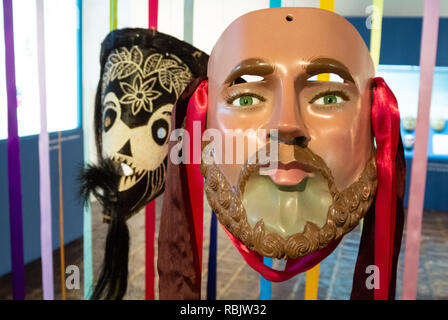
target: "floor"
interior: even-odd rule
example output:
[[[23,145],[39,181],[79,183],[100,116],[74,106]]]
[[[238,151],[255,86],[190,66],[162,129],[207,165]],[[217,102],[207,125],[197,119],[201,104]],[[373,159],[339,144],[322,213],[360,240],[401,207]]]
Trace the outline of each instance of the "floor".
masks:
[[[424,212],[419,269],[417,299],[448,299],[448,212]],[[224,233],[218,225],[218,246],[217,299],[259,299],[259,275],[247,265]],[[318,299],[333,299],[344,300],[349,299],[351,289],[353,272],[359,244],[360,233],[359,226],[342,240],[338,248],[320,265],[320,277]],[[144,299],[145,254],[144,231],[144,214],[140,213],[128,222],[131,236],[131,243],[129,267],[129,286],[125,299]],[[296,299],[300,300],[304,298],[305,275],[301,274],[285,282],[272,284],[272,299]],[[102,221],[98,205],[93,203],[93,246],[94,274],[96,275],[101,264],[106,228]],[[26,265],[26,299],[42,299],[41,280],[41,270],[40,259]],[[65,246],[65,255],[66,265],[75,265],[79,267],[82,275],[83,263],[83,241],[79,239]],[[210,214],[205,214],[204,227],[203,299],[205,299],[207,272]],[[59,251],[54,252],[55,291],[56,299],[61,299]],[[0,299],[11,299],[11,274],[0,278]],[[399,262],[397,288],[397,298],[401,297],[403,266],[403,247]],[[67,290],[67,299],[83,299],[83,285],[82,280],[80,289]],[[157,224],[160,216],[162,199],[157,200]],[[209,213],[210,209],[206,203],[204,212]]]

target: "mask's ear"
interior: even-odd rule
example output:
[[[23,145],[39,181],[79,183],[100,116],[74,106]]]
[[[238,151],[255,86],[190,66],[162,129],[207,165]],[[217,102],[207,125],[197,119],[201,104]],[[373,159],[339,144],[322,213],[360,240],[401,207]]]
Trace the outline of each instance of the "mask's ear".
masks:
[[[351,299],[371,299],[378,300],[395,299],[396,277],[398,258],[400,250],[404,219],[403,199],[404,195],[406,171],[403,147],[400,134],[400,117],[396,99],[392,92],[382,78],[373,78],[372,126],[377,146],[376,158],[377,162],[377,173],[378,185],[375,200],[364,219],[363,230],[354,275]],[[367,282],[375,288],[368,289]],[[375,274],[376,279],[371,275]]]
[[[169,145],[166,184],[159,232],[158,249],[159,299],[200,299],[201,293],[202,243],[203,193],[203,179],[199,170],[202,134],[205,128],[206,113],[208,102],[207,93],[208,83],[205,77],[193,80],[186,88],[175,104],[172,115],[172,130],[185,129],[184,135],[179,138],[180,142],[170,140]],[[198,142],[192,131],[198,125],[200,137]],[[179,164],[173,163],[174,158],[188,159],[187,164],[183,161]]]

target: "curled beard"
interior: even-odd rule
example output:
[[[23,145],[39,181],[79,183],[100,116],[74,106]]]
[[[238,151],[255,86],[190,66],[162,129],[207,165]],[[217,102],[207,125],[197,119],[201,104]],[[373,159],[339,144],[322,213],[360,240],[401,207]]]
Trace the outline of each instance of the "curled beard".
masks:
[[[375,149],[374,149],[359,178],[352,184],[341,191],[337,190],[330,170],[322,159],[307,148],[295,147],[295,157],[297,161],[312,166],[328,181],[328,189],[331,196],[332,202],[328,209],[325,224],[321,227],[310,221],[306,222],[303,232],[293,234],[285,238],[276,233],[267,232],[262,219],[257,222],[254,227],[250,226],[243,202],[243,197],[246,185],[251,176],[257,175],[262,165],[245,163],[241,170],[236,187],[231,186],[224,175],[214,162],[210,164],[201,163],[201,171],[205,179],[204,187],[208,201],[221,224],[250,249],[264,256],[280,259],[295,259],[305,256],[321,249],[354,229],[367,212],[373,200],[377,185]]]

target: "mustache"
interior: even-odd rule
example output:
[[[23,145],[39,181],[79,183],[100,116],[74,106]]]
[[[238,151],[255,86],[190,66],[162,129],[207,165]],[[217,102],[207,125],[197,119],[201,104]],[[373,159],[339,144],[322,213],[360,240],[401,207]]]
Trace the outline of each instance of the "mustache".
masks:
[[[331,171],[325,161],[318,155],[312,151],[309,147],[305,145],[302,139],[294,140],[286,143],[279,139],[271,139],[266,145],[255,152],[246,162],[243,166],[242,170],[248,170],[250,171],[261,168],[265,169],[274,166],[278,168],[287,170],[296,168],[306,172],[320,172],[325,178],[334,180]],[[277,152],[280,148],[278,147],[286,146],[292,148],[293,156],[287,163],[281,160],[278,153],[274,159],[271,154],[272,147],[271,149],[272,140],[276,141],[278,144]],[[270,160],[267,162],[261,162],[262,158]]]
[[[308,140],[305,136],[301,136],[295,137],[289,141],[282,139],[279,137],[273,134],[270,134],[270,139],[276,141],[277,141],[286,145],[291,145],[300,147],[304,148],[307,147],[308,144]]]

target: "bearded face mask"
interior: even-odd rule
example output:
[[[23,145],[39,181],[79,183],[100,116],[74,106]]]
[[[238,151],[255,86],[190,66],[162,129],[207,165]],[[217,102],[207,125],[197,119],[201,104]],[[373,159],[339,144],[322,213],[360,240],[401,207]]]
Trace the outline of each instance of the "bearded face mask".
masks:
[[[370,213],[369,218],[378,217],[376,226],[370,219],[364,229],[363,239],[364,247],[375,239],[368,230],[375,229],[375,238],[385,234],[391,238],[360,253],[359,261],[365,262],[375,255],[391,257],[385,263],[385,298],[394,294],[394,284],[389,286],[396,268],[397,246],[401,237],[402,221],[397,216],[397,197],[402,200],[402,190],[397,191],[396,160],[404,168],[403,153],[399,137],[399,116],[395,98],[382,79],[374,78],[375,70],[368,50],[357,30],[345,19],[328,11],[310,8],[277,8],[252,12],[237,19],[226,29],[217,42],[211,54],[208,69],[208,81],[203,81],[192,94],[187,111],[198,116],[193,120],[206,121],[205,129],[213,129],[213,139],[203,138],[201,171],[205,179],[204,188],[209,203],[226,232],[249,265],[270,281],[283,281],[316,265],[334,250],[344,235],[354,229],[362,218]],[[288,260],[285,270],[279,271],[263,266],[261,256]],[[380,201],[384,207],[373,208],[374,199],[383,199],[385,193],[389,199]],[[260,163],[263,153],[270,159],[267,163]],[[322,81],[320,77],[329,77],[329,81]],[[400,171],[400,184],[404,178]],[[375,135],[378,151],[374,146]],[[360,267],[357,274],[365,271]]]
[[[247,162],[253,154],[244,149],[244,163],[236,164],[237,146],[224,146],[220,152],[226,156],[233,151],[234,163],[217,164],[216,155],[212,165],[203,165],[207,197],[218,218],[231,233],[256,252],[269,257],[293,259],[307,255],[325,247],[353,229],[369,208],[376,190],[376,170],[370,121],[371,95],[370,88],[374,70],[368,50],[356,30],[339,16],[316,10],[288,10],[291,21],[287,20],[288,15],[275,14],[273,10],[245,16],[230,25],[216,44],[210,59],[208,97],[207,128],[218,130],[224,137],[229,130],[254,131],[247,135],[247,145],[262,145],[256,131],[266,130],[265,141],[278,144],[278,158],[276,163],[269,163],[277,167],[260,174],[260,165],[251,165]],[[280,36],[273,37],[257,36],[263,16],[275,25],[275,30]],[[330,81],[319,81],[316,77],[322,74],[331,74]],[[227,50],[236,41],[241,44],[239,51]],[[314,16],[308,28],[299,27]],[[222,181],[221,188],[214,188],[214,180]],[[332,25],[331,33],[326,27]],[[342,42],[339,35],[345,35]],[[228,204],[227,208],[220,203]]]
[[[125,221],[162,193],[165,185],[168,145],[172,108],[179,95],[192,79],[205,74],[208,56],[187,43],[154,30],[140,29],[124,29],[111,32],[104,41],[101,50],[101,75],[96,96],[95,113],[95,135],[98,158],[98,165],[89,167],[82,177],[84,195],[92,193],[98,198],[103,207],[104,220],[110,224],[106,248],[106,261],[103,267],[118,272],[105,280],[104,269],[94,296],[97,299],[105,286],[110,285],[110,293],[115,295],[117,278],[121,281],[119,294],[108,298],[117,297],[124,294],[127,271],[127,230]],[[113,269],[120,264],[126,267],[120,272],[118,267]],[[124,245],[116,245],[120,241],[125,241]],[[119,247],[126,250],[119,253]],[[114,251],[114,256],[107,254]]]

